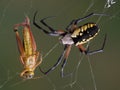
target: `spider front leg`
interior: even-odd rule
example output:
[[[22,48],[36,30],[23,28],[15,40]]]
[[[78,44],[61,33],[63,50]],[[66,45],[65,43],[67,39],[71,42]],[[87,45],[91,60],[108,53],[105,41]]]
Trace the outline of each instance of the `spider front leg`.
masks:
[[[67,48],[65,53],[63,62],[61,66],[61,74],[60,74],[62,78],[68,76],[72,74],[66,74],[68,75],[64,74],[64,69],[67,62],[68,57],[71,50],[72,45],[67,45]]]
[[[45,72],[39,67],[40,71],[46,75],[50,72],[54,70],[61,62],[64,56],[64,60],[61,66],[61,74],[60,72],[61,77],[65,77],[64,72],[64,68],[66,64],[67,59],[69,55],[71,49],[71,45],[65,45],[64,51],[63,52],[60,56],[58,60],[53,66],[54,67],[52,67],[48,70]]]
[[[101,48],[97,50],[89,51],[89,45],[87,49],[84,48],[83,45],[78,45],[78,47],[80,51],[85,53],[87,55],[92,55],[98,53],[103,52],[104,47],[106,42],[107,35],[105,35],[103,43]]]
[[[48,70],[45,72],[39,67],[40,71],[46,75],[50,72],[54,70],[61,62],[65,54],[67,47],[66,45],[64,48],[64,49],[63,53],[62,53],[57,61],[53,66],[54,67],[52,67]]]
[[[91,13],[90,14],[81,18],[76,19],[71,21],[69,25],[66,27],[66,30],[71,30],[72,28],[72,30],[76,28],[78,23],[82,21],[91,17],[92,16],[109,16],[105,14],[101,14]]]
[[[56,30],[51,27],[47,24],[46,24],[44,20],[45,20],[50,17],[44,18],[41,20],[40,21],[40,22],[49,29],[47,30],[51,30],[50,31],[49,33],[48,31],[44,29],[36,23],[35,19],[37,12],[35,12],[33,20],[33,24],[39,29],[41,29],[44,33],[49,35],[52,36],[60,36],[64,34],[65,32],[62,30]]]

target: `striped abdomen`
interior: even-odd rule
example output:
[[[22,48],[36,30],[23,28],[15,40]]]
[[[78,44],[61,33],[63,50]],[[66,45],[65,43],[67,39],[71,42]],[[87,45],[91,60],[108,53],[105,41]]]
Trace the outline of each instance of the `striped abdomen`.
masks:
[[[92,39],[97,35],[100,30],[96,24],[94,23],[86,23],[88,24],[83,24],[85,25],[81,26],[75,30],[74,31],[71,36],[76,46],[80,44],[82,44],[86,43]]]

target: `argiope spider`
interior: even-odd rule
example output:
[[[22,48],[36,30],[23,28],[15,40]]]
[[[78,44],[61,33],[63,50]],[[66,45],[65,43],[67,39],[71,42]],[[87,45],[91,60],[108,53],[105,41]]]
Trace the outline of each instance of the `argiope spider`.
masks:
[[[45,72],[41,70],[41,67],[40,69],[45,75],[49,73],[51,71],[55,69],[61,62],[64,57],[64,60],[61,67],[61,75],[62,77],[66,76],[64,74],[64,68],[66,64],[67,59],[69,55],[71,48],[73,44],[79,48],[77,49],[81,50],[79,51],[87,55],[91,55],[96,53],[103,52],[104,46],[105,46],[106,38],[106,34],[104,40],[104,41],[101,48],[97,50],[89,51],[89,46],[86,50],[86,48],[84,48],[83,44],[87,43],[89,41],[95,37],[98,33],[100,30],[96,24],[97,23],[90,22],[85,24],[81,26],[77,26],[77,24],[86,19],[92,16],[97,16],[106,15],[104,14],[98,14],[92,13],[82,18],[76,19],[77,20],[72,20],[70,24],[67,26],[66,31],[60,30],[56,30],[51,27],[47,24],[45,22],[46,19],[50,17],[44,18],[41,20],[40,21],[43,25],[47,27],[50,32],[48,32],[48,31],[44,29],[36,23],[35,19],[37,12],[34,15],[33,23],[37,28],[41,29],[44,33],[49,35],[52,36],[61,36],[60,41],[65,47],[64,46],[64,50],[63,52],[58,59],[58,60],[50,69]]]

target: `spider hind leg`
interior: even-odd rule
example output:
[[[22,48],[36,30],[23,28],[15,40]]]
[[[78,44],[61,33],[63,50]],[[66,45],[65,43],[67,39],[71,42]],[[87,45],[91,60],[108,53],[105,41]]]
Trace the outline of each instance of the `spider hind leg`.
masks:
[[[87,49],[85,49],[82,45],[78,45],[79,50],[87,55],[92,55],[98,53],[103,52],[103,50],[105,46],[107,35],[106,33],[104,39],[104,40],[101,48],[96,50],[90,51],[89,49],[89,45]]]

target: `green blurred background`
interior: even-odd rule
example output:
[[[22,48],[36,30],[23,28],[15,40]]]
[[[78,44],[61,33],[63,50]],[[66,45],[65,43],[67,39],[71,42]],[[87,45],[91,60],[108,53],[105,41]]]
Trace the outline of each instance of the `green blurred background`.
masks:
[[[0,56],[0,89],[3,90],[95,90],[95,85],[96,83],[97,90],[120,90],[120,50],[120,12],[120,3],[118,0],[114,0],[117,2],[109,8],[104,8],[107,0],[0,0]],[[76,18],[82,17],[92,12],[99,13],[105,13],[111,16],[105,17],[107,16],[102,17],[94,16],[80,23],[81,25],[90,21],[97,22],[101,30],[99,34],[95,39],[90,42],[90,49],[92,50],[101,47],[104,37],[105,33],[107,33],[107,40],[105,48],[103,53],[99,53],[91,56],[89,56],[90,62],[89,64],[88,56],[84,56],[82,61],[77,70],[77,74],[73,71],[76,70],[76,66],[80,61],[81,54],[75,46],[73,46],[72,51],[69,57],[68,62],[65,68],[65,72],[68,73],[73,72],[72,77],[60,78],[60,70],[61,66],[60,65],[52,72],[45,76],[40,72],[38,67],[35,72],[35,77],[42,76],[43,78],[32,80],[22,81],[24,80],[18,76],[23,69],[23,67],[19,60],[19,54],[15,37],[15,33],[13,32],[13,28],[14,24],[20,23],[24,21],[26,15],[28,16],[32,22],[35,11],[38,11],[37,22],[43,27],[39,22],[39,20],[45,17],[50,16],[56,16],[56,18],[50,19],[46,22],[56,29],[61,29],[65,30],[66,26],[70,23],[70,21]],[[57,43],[59,43],[59,37],[51,37],[46,35],[31,23],[31,28],[37,44],[37,48],[43,56],[43,62],[40,67],[44,70],[48,70],[57,60],[63,50],[63,45],[59,44],[50,54],[44,57],[49,50]],[[95,80],[95,84],[93,82],[90,66],[91,65]],[[77,81],[72,85],[71,85],[74,80]]]

